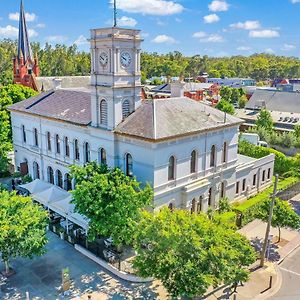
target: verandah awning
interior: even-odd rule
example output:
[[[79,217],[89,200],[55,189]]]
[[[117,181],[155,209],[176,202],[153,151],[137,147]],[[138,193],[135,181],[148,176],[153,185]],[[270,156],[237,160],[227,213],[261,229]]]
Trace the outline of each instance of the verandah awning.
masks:
[[[43,181],[38,178],[30,183],[22,185],[20,186],[30,192],[33,199],[43,205],[57,213],[63,217],[74,223],[79,226],[87,230],[89,221],[86,217],[74,211],[75,209],[75,205],[71,203],[72,195],[68,192],[52,184]]]

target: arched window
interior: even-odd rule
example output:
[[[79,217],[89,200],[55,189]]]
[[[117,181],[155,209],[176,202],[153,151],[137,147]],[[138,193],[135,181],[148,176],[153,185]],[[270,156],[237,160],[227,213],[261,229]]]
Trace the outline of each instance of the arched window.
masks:
[[[222,163],[226,163],[227,161],[227,154],[228,150],[227,147],[228,149],[227,142],[224,142],[223,145],[222,161]]]
[[[65,153],[64,153],[66,157],[69,157],[70,155],[70,150],[69,141],[68,137],[65,137],[64,142]]]
[[[175,157],[173,156],[172,155],[169,159],[168,174],[168,179],[169,181],[174,180],[175,180]]]
[[[223,181],[220,186],[220,199],[225,198],[226,194],[225,186],[225,182]]]
[[[122,106],[122,116],[124,120],[128,115],[129,117],[130,111],[130,103],[128,99],[127,99],[123,101]]]
[[[214,144],[211,148],[210,157],[210,167],[214,167],[216,164],[216,147]]]
[[[60,154],[60,139],[58,134],[57,133],[55,137],[56,149],[56,153],[59,154]]]
[[[90,147],[88,142],[87,141],[84,145],[84,162],[86,163],[90,162]]]
[[[108,122],[107,121],[107,104],[106,100],[102,99],[100,103],[100,123],[101,125],[105,125],[106,126]]]
[[[59,170],[57,170],[56,173],[56,185],[60,187],[61,188],[63,188],[63,181],[62,172]]]
[[[98,152],[98,160],[99,164],[103,164],[105,165],[107,164],[107,160],[106,151],[104,148],[100,148]]]
[[[212,203],[212,188],[209,189],[208,198],[208,206],[211,207]]]
[[[47,169],[48,178],[48,182],[52,184],[54,184],[54,173],[52,167],[49,166]]]
[[[33,178],[36,179],[40,179],[40,175],[39,164],[36,162],[34,162],[33,165]]]
[[[51,143],[51,136],[50,132],[47,132],[46,136],[47,138],[47,147],[48,151],[51,151],[52,150]]]
[[[79,143],[77,139],[75,139],[74,142],[74,154],[75,160],[78,160],[79,162],[80,158]]]
[[[125,157],[125,171],[127,176],[132,177],[133,175],[133,162],[131,154],[127,153]]]
[[[196,169],[197,157],[197,153],[194,149],[191,154],[190,163],[190,173],[196,173]]]
[[[38,132],[36,128],[34,128],[34,146],[38,147],[39,143],[38,140]]]
[[[70,175],[71,174],[66,173],[65,175],[64,184],[64,189],[67,191],[72,190],[72,179]]]
[[[26,143],[27,138],[26,137],[26,133],[25,126],[23,125],[21,126],[22,130],[22,134],[23,142]]]

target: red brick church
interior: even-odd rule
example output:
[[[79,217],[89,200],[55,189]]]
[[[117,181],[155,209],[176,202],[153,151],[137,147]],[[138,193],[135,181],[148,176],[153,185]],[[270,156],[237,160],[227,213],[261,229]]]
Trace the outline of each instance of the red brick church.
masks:
[[[20,84],[31,88],[38,91],[36,79],[40,72],[38,64],[38,60],[37,57],[34,57],[32,51],[29,40],[23,4],[21,0],[20,13],[19,26],[18,49],[17,56],[13,60],[13,68],[14,78],[13,82],[16,84]]]

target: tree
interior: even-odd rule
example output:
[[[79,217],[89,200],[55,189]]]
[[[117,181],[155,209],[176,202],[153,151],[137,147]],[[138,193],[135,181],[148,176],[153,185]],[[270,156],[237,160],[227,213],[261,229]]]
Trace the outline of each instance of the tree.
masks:
[[[232,104],[227,101],[222,99],[223,100],[220,100],[216,106],[216,108],[224,112],[228,113],[232,115],[236,112],[235,111],[233,104]]]
[[[294,133],[297,138],[300,138],[300,125],[295,125],[294,128]]]
[[[295,229],[300,229],[300,217],[294,210],[290,204],[286,201],[276,198],[273,213],[271,225],[278,228],[278,243],[281,239],[281,227],[287,227]],[[271,203],[271,199],[266,199],[260,206],[256,217],[266,222],[268,221],[269,212]]]
[[[30,88],[20,85],[8,84],[10,85],[0,87],[0,175],[5,174],[7,170],[8,160],[7,154],[12,148],[12,132],[10,119],[10,115],[7,109],[8,106],[28,98],[37,94],[35,91]]]
[[[149,185],[142,189],[136,180],[127,176],[118,168],[110,169],[104,165],[99,166],[96,162],[92,162],[83,167],[79,166],[71,166],[71,176],[75,178],[76,184],[76,188],[73,192],[73,201],[77,211],[90,219],[89,226],[89,238],[93,240],[96,236],[101,235],[108,237],[112,237],[116,245],[131,244],[136,223],[139,218],[141,209],[150,204],[153,198],[153,192]]]
[[[273,130],[273,126],[274,126],[271,114],[270,113],[270,112],[265,109],[262,109],[260,112],[258,117],[257,118],[256,123],[257,127],[262,127],[268,130]]]
[[[222,100],[226,100],[228,102],[232,102],[232,93],[233,89],[229,87],[225,86],[221,87],[220,91],[220,95]]]
[[[40,206],[33,203],[30,197],[24,197],[16,195],[14,192],[2,191],[0,193],[0,249],[1,257],[6,267],[6,274],[10,274],[9,263],[12,258],[21,257],[34,258],[32,257],[42,255],[45,251],[44,247],[47,243],[46,232],[46,227],[48,220],[48,213],[42,209]]]
[[[236,88],[232,88],[231,91],[231,97],[230,102],[233,103],[238,103],[241,96],[240,91],[240,90]]]
[[[134,261],[134,265],[140,275],[144,277],[154,277],[161,281],[172,297],[176,298],[181,296],[192,297],[200,296],[205,293],[209,286],[216,286],[221,283],[230,284],[240,281],[247,281],[249,272],[245,267],[251,265],[255,260],[255,256],[254,251],[249,242],[245,237],[228,228],[216,224],[203,214],[191,214],[187,211],[179,210],[171,211],[166,208],[154,214],[145,211],[137,227],[135,234],[135,247],[137,251],[137,255]]]
[[[238,102],[238,104],[239,108],[243,108],[245,107],[248,100],[246,96],[240,96]]]

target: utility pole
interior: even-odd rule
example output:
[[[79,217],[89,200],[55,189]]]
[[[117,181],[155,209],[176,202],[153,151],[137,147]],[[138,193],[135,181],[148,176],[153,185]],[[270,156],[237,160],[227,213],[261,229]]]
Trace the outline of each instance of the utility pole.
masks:
[[[263,247],[261,253],[260,267],[263,267],[265,262],[265,258],[267,247],[269,236],[271,226],[273,211],[276,197],[277,191],[278,178],[278,174],[276,174],[275,180],[273,193],[272,197],[272,201],[270,206],[269,215],[266,231]]]

